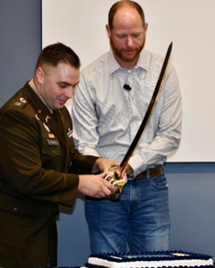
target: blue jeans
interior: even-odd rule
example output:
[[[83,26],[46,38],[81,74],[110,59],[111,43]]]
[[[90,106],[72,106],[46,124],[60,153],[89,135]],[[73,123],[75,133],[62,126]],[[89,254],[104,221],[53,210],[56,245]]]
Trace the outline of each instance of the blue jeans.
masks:
[[[169,244],[170,222],[168,196],[168,186],[165,175],[163,174],[156,177],[140,179],[128,180],[128,182],[125,186],[120,201],[116,202],[112,201],[109,199],[94,199],[85,197],[85,213],[89,229],[91,253],[106,252],[127,252],[127,241],[131,252],[132,251],[156,251],[169,250]]]

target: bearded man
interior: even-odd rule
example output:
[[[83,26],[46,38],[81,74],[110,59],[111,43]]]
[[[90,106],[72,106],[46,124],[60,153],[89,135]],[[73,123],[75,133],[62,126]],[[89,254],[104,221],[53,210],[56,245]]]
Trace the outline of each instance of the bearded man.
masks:
[[[83,70],[80,78],[80,82],[75,92],[72,108],[72,117],[74,125],[74,136],[76,148],[85,155],[93,155],[122,161],[137,132],[146,112],[152,96],[160,73],[164,58],[144,49],[148,25],[145,21],[144,12],[140,5],[133,1],[124,0],[116,2],[110,9],[106,28],[110,42],[111,50],[97,59]],[[169,62],[163,83],[150,118],[138,145],[125,168],[128,176],[128,182],[125,186],[119,201],[115,202],[107,198],[100,200],[88,197],[85,200],[85,212],[89,228],[91,252],[127,252],[127,242],[131,251],[160,251],[169,249],[170,218],[169,211],[168,184],[163,168],[168,155],[172,154],[178,147],[181,139],[182,111],[181,97],[177,75],[174,66]]]

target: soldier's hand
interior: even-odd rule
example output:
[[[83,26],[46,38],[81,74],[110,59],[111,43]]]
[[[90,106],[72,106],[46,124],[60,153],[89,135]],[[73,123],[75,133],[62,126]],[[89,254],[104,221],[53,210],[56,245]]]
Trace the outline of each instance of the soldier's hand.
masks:
[[[109,196],[114,192],[117,190],[112,184],[105,180],[104,181],[104,177],[108,174],[105,172],[102,173],[97,175],[79,175],[79,180],[78,191],[79,191],[85,195],[86,195],[90,197],[100,198],[104,198]]]

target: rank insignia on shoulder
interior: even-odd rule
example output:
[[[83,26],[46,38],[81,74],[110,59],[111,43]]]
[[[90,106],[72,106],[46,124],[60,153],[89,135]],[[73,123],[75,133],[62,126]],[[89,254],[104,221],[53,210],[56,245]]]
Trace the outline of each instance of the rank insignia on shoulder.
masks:
[[[25,98],[21,97],[20,100],[20,102],[24,104],[25,103],[27,102]]]
[[[19,102],[15,102],[14,105],[16,106],[20,106],[23,105]]]
[[[68,127],[67,134],[68,138],[71,138],[73,135],[73,131],[69,128]]]

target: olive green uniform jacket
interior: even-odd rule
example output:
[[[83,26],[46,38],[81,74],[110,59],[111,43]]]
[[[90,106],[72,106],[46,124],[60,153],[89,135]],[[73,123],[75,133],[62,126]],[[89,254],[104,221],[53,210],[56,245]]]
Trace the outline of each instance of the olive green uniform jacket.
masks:
[[[56,239],[57,235],[56,226],[56,218],[59,204],[70,207],[73,205],[76,197],[79,179],[77,174],[87,174],[91,173],[92,167],[97,158],[90,156],[83,156],[75,150],[72,135],[72,124],[71,119],[66,107],[60,110],[56,120],[47,107],[28,84],[27,84],[13,96],[0,110],[0,266],[12,268],[15,267],[47,267],[50,254],[51,256],[51,266],[56,266]]]

